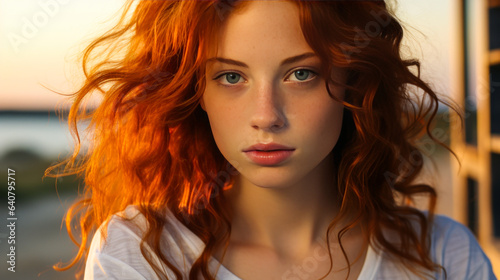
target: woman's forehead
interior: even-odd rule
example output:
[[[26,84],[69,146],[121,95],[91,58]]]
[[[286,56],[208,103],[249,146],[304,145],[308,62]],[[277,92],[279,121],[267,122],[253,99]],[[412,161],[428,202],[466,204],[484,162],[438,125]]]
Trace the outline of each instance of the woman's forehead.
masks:
[[[256,1],[251,3],[242,11],[229,15],[222,26],[218,35],[216,46],[218,50],[212,50],[212,53],[207,57],[222,57],[238,59],[238,57],[253,60],[269,53],[283,54],[283,57],[290,57],[302,53],[313,51],[307,43],[301,30],[298,7],[294,4],[288,1]]]

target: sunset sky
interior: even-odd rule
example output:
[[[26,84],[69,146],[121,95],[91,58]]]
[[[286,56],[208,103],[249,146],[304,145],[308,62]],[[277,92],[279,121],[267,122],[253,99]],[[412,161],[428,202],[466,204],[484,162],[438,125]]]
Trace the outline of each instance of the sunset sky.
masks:
[[[89,41],[112,25],[111,16],[117,13],[125,0],[0,0],[0,110],[50,109],[62,104],[62,98],[44,87],[67,93],[74,89],[81,82],[80,69],[76,57]],[[456,32],[458,24],[455,10],[456,0],[419,0],[399,0],[397,6],[397,15],[405,22],[412,26],[412,51],[414,55],[423,56],[424,75],[431,79],[440,92],[452,90],[451,80],[454,74],[449,70],[454,68],[457,40]],[[421,47],[415,47],[416,40]]]

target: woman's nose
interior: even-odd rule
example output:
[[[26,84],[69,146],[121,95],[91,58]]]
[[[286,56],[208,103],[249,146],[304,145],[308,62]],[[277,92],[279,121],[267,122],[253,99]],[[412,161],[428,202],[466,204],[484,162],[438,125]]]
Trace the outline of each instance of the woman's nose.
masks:
[[[278,93],[271,83],[266,85],[261,85],[254,96],[253,106],[254,108],[251,120],[251,126],[256,129],[268,131],[272,132],[276,132],[282,129],[286,126],[286,118],[284,112],[284,107],[278,95]]]

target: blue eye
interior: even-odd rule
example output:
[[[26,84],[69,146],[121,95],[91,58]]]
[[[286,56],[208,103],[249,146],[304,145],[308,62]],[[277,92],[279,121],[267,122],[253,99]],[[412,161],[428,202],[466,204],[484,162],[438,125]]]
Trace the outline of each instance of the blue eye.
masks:
[[[241,76],[239,74],[233,73],[227,73],[226,75],[225,73],[226,79],[229,83],[234,84],[238,82],[240,80]]]
[[[215,78],[214,80],[218,80],[224,77],[226,78],[222,80],[221,84],[226,86],[229,85],[234,85],[238,83],[242,77],[240,76],[242,75],[232,72],[227,72],[229,73],[224,73]]]
[[[309,77],[309,73],[306,69],[306,71],[302,70],[298,70],[294,72],[295,76],[297,79],[302,81],[307,79],[308,75]]]
[[[290,77],[291,78],[295,77],[296,81],[295,79],[294,81],[302,82],[305,81],[310,80],[316,76],[316,75],[313,71],[305,69],[300,69],[295,71],[294,71]],[[313,77],[310,77],[311,76]]]

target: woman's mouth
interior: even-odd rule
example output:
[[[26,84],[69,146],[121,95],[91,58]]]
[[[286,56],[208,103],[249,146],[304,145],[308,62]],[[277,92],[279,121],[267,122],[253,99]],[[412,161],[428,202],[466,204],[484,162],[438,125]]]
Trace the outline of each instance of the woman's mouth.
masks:
[[[268,144],[257,144],[243,150],[243,151],[248,158],[255,163],[260,165],[271,166],[280,164],[291,156],[296,149],[282,145],[274,143],[270,143]]]

